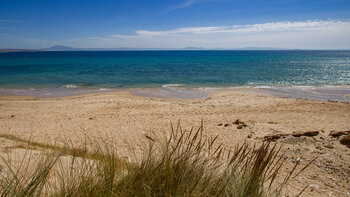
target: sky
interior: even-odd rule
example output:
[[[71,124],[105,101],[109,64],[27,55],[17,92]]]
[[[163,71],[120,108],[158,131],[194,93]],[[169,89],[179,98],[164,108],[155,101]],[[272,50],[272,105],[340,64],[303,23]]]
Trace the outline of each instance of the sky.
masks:
[[[37,49],[50,47],[54,45],[62,45],[80,48],[117,48],[121,47],[142,48],[173,48],[196,47],[211,48],[272,47],[290,49],[350,49],[350,0],[0,0],[0,48],[24,48]]]

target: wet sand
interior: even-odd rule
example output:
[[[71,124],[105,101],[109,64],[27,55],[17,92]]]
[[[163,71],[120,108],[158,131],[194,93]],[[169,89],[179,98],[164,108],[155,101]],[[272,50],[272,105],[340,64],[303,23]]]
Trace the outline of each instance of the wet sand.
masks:
[[[258,94],[270,95],[284,98],[305,99],[309,100],[328,101],[335,101],[350,102],[350,86],[331,86],[329,87],[267,87],[245,88],[238,88],[237,91],[250,92]]]
[[[207,98],[210,93],[217,91],[233,91],[253,93],[263,95],[269,95],[284,98],[289,98],[309,100],[328,101],[333,101],[350,102],[350,86],[340,86],[318,87],[279,87],[275,86],[247,87],[203,87],[199,88],[183,86],[178,84],[169,84],[161,87],[145,88],[108,88],[110,89],[102,88],[82,88],[78,86],[71,88],[57,87],[59,88],[42,88],[20,89],[10,89],[0,88],[0,95],[15,96],[53,97],[60,97],[82,95],[89,94],[113,92],[124,91],[129,91],[132,95],[155,98],[169,98],[192,99],[196,99]]]
[[[15,96],[0,96],[0,134],[12,136],[41,143],[47,143],[62,146],[69,143],[79,147],[86,142],[86,137],[94,139],[101,139],[108,143],[114,143],[118,148],[119,156],[131,160],[130,147],[134,148],[135,155],[139,155],[147,145],[147,136],[157,136],[169,132],[171,123],[176,124],[179,120],[183,128],[188,129],[200,126],[202,120],[204,125],[204,134],[208,136],[218,136],[218,143],[222,143],[227,149],[232,149],[238,143],[246,142],[253,144],[262,142],[265,136],[284,134],[275,142],[283,145],[283,149],[286,153],[286,169],[291,167],[298,158],[303,157],[302,165],[314,158],[318,157],[314,163],[301,175],[297,177],[287,190],[291,196],[296,195],[305,185],[312,185],[305,190],[304,196],[329,196],[331,191],[333,196],[347,196],[350,191],[349,183],[350,179],[350,149],[339,141],[342,137],[336,138],[329,135],[331,131],[350,131],[350,102],[331,102],[281,98],[248,92],[226,91],[207,92],[208,97],[198,98],[158,98],[132,95],[129,91],[124,91],[63,97],[44,98]],[[10,148],[18,142],[2,137],[0,150],[3,152],[15,150]],[[319,131],[318,135],[311,137],[307,136],[295,137],[289,134],[307,131]],[[233,122],[238,119],[245,122],[248,126],[240,129]],[[285,168],[283,172],[288,172]]]

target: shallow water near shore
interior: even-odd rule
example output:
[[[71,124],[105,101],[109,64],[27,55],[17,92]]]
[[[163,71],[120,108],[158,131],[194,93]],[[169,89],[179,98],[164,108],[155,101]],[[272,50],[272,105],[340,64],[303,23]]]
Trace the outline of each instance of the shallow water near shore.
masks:
[[[214,88],[210,87],[204,88],[187,88],[173,87],[145,89],[134,89],[130,90],[132,94],[139,96],[153,97],[162,98],[185,98],[189,99],[204,98],[208,97],[210,92],[219,91],[232,91],[254,93],[256,94],[267,95],[285,98],[302,99],[308,100],[329,101],[335,101],[350,102],[350,86],[344,86],[338,87],[334,86],[332,87],[226,87],[220,88],[218,87]]]
[[[129,91],[132,95],[153,98],[169,98],[192,99],[198,99],[207,98],[211,92],[220,91],[232,91],[243,92],[287,98],[324,101],[333,101],[350,102],[350,86],[316,87],[272,87],[268,86],[264,87],[211,87],[204,87],[198,88],[179,86],[178,85],[172,86],[169,85],[158,88],[146,88],[108,89],[100,88],[102,89],[84,88],[50,88],[28,89],[8,89],[0,88],[0,95],[15,96],[53,97],[59,97],[92,94],[122,91]]]
[[[117,91],[116,90],[104,89],[94,89],[74,88],[75,89],[69,88],[42,88],[18,89],[0,88],[0,95],[9,96],[23,96],[44,97],[60,97],[71,96],[82,95],[100,93],[104,93],[113,91]]]

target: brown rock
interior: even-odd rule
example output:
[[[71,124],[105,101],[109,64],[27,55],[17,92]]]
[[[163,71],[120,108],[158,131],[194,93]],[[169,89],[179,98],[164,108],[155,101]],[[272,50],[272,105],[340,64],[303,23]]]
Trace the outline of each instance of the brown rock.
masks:
[[[281,137],[279,134],[275,134],[271,135],[268,135],[264,137],[264,140],[269,141],[275,141]]]
[[[237,129],[242,129],[243,127],[243,125],[239,125],[238,124]]]
[[[252,138],[252,133],[251,133],[249,134],[248,134],[247,138]]]
[[[229,126],[231,124],[224,124],[225,127]]]
[[[319,131],[307,131],[303,133],[303,136],[317,136],[319,133]]]
[[[340,143],[349,147],[350,149],[350,135],[346,135],[348,136],[345,136],[340,139]]]
[[[240,129],[239,127],[240,130],[242,127],[246,127],[249,125],[245,124],[245,122],[244,121],[240,121],[238,118],[237,120],[232,123],[238,125],[239,125]]]
[[[292,134],[293,137],[301,137],[302,135],[302,133],[298,133],[294,132]]]
[[[308,131],[304,132],[293,132],[292,135],[294,137],[309,136],[315,136],[319,134],[319,131]]]
[[[238,119],[237,120],[232,123],[234,124],[240,124],[241,121]]]
[[[15,117],[15,115],[11,115],[10,117]]]
[[[219,124],[216,126],[222,126],[224,124]]]
[[[331,131],[329,135],[333,137],[339,137],[343,135],[349,134],[350,131],[333,131],[335,130]]]

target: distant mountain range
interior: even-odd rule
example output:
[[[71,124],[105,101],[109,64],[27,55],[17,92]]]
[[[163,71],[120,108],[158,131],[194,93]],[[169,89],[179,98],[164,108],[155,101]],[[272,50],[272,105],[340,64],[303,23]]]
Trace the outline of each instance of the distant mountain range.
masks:
[[[120,51],[141,50],[290,50],[292,49],[288,49],[269,47],[253,47],[233,48],[211,48],[195,47],[175,48],[130,48],[126,47],[114,48],[77,48],[66,46],[60,45],[56,45],[49,48],[37,49],[0,49],[0,52],[10,52],[31,51]]]
[[[80,49],[61,45],[60,45],[57,45],[53,46],[49,48],[44,48],[40,50],[43,50],[62,51],[67,51],[78,50]]]

